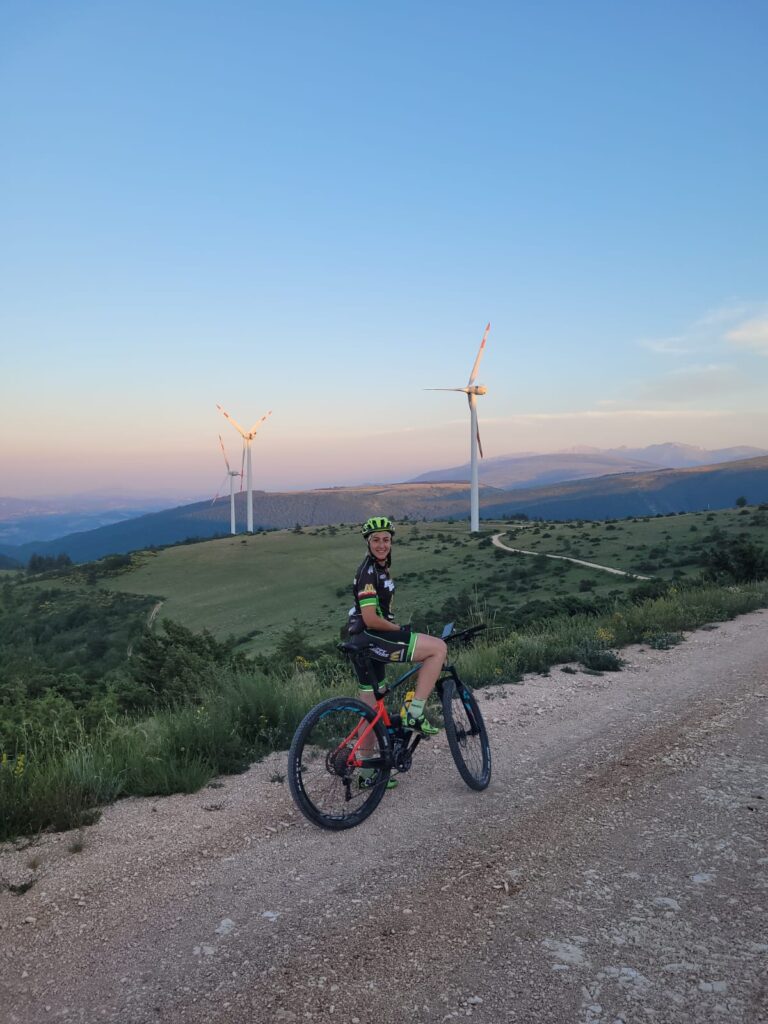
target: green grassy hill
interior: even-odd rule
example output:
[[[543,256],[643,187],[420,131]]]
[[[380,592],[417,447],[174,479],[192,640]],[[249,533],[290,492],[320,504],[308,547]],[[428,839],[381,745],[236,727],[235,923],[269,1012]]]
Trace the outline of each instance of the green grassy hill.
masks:
[[[317,527],[208,541],[134,556],[136,568],[109,581],[108,586],[135,594],[150,593],[165,600],[160,613],[196,630],[207,628],[220,639],[232,634],[243,639],[246,651],[269,650],[295,619],[305,624],[314,642],[325,643],[336,638],[352,603],[351,588],[354,571],[366,552],[358,527]],[[463,588],[482,587],[495,562],[492,549],[479,547],[477,539],[471,539],[465,523],[399,525],[392,572],[397,582],[396,612],[406,616],[416,608],[441,607],[450,594]]]
[[[508,554],[490,546],[490,535],[505,531],[507,543],[546,554],[560,554],[667,580],[699,575],[718,536],[732,540],[742,534],[757,545],[768,545],[768,512],[753,508],[601,523],[484,523],[481,538],[469,536],[465,522],[398,525],[392,572],[397,583],[396,614],[436,629],[451,612],[461,615],[461,607],[447,608],[463,591],[477,597],[506,622],[528,615],[531,603],[622,596],[639,581],[560,561]],[[268,651],[295,619],[305,624],[315,644],[335,639],[351,602],[351,576],[366,550],[356,527],[320,527],[217,540],[133,556],[135,568],[108,581],[107,585],[133,594],[152,594],[165,601],[160,613],[194,630],[209,629],[219,640],[234,634],[249,652]]]
[[[122,796],[197,791],[216,773],[238,771],[264,753],[285,748],[308,707],[330,694],[355,692],[351,669],[331,648],[349,606],[351,576],[365,549],[357,528],[323,527],[212,541],[129,556],[115,556],[84,566],[65,566],[37,575],[4,573],[0,593],[0,840],[49,828],[70,828],[94,821],[100,805]],[[393,568],[397,583],[397,617],[437,629],[448,618],[463,626],[478,616],[494,626],[472,650],[455,652],[461,676],[474,686],[517,681],[526,672],[546,672],[554,665],[575,661],[594,673],[621,668],[620,648],[639,641],[663,649],[682,640],[682,632],[768,605],[768,506],[745,509],[600,523],[493,523],[479,536],[469,536],[465,524],[424,523],[399,526]],[[585,559],[655,577],[647,584],[545,555]],[[513,554],[491,546],[495,532],[536,555]],[[305,623],[305,638],[296,650],[294,620]],[[714,580],[700,581],[702,570],[717,569]],[[239,650],[226,641],[234,633]]]
[[[752,507],[741,510],[733,509],[600,522],[561,523],[557,522],[529,524],[528,528],[511,532],[505,543],[544,554],[554,554],[577,558],[664,580],[696,577],[705,565],[707,553],[719,539],[732,543],[740,536],[764,547],[768,542],[768,510]]]

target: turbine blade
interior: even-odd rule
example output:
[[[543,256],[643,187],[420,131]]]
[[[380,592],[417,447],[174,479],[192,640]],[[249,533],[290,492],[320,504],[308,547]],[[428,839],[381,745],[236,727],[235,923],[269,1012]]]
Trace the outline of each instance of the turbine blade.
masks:
[[[242,493],[244,484],[244,469],[246,453],[246,446],[244,442],[242,450],[242,456],[240,476],[241,483],[240,486],[240,493]]]
[[[472,385],[475,381],[481,360],[483,355],[486,342],[490,329],[490,321],[486,327],[469,380],[467,387]]]
[[[222,414],[238,431],[245,438],[245,432],[242,427],[238,424],[236,420],[232,417],[217,403],[217,407]]]
[[[253,437],[260,426],[272,413],[271,409],[254,425],[248,433],[250,437]]]
[[[476,435],[480,457],[482,458],[484,457],[483,452],[482,444],[481,442],[479,428],[479,424],[476,429]]]
[[[466,393],[467,389],[465,388],[426,388],[422,390],[450,391],[457,392],[462,392]]]
[[[230,474],[227,474],[217,490],[216,494],[211,503],[211,505],[215,504],[219,497],[221,493],[222,488],[227,480]]]
[[[230,465],[226,453],[221,435],[219,435],[219,439],[222,452],[226,466],[228,471],[230,471]]]

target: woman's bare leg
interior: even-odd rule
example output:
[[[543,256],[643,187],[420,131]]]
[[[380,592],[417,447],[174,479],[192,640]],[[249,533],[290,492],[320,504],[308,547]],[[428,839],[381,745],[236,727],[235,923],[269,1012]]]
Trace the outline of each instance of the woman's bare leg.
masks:
[[[426,634],[419,634],[413,655],[414,661],[421,662],[422,666],[418,674],[415,690],[415,698],[426,701],[433,689],[445,662],[447,653],[447,646],[442,639]]]

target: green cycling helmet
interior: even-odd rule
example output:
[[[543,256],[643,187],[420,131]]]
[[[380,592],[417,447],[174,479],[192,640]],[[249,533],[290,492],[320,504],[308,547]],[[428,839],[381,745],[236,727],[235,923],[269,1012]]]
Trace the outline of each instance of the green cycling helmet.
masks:
[[[394,537],[395,529],[391,521],[386,517],[370,517],[364,524],[362,528],[362,536],[367,539],[373,533],[385,531]]]

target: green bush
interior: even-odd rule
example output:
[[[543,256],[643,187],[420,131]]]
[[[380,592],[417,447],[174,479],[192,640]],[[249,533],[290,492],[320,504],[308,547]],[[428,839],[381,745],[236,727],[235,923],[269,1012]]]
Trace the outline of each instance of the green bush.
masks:
[[[741,535],[737,538],[718,538],[711,550],[705,555],[705,562],[708,568],[708,574],[711,579],[720,580],[726,579],[736,582],[754,581],[768,576],[768,553],[763,549]]]

